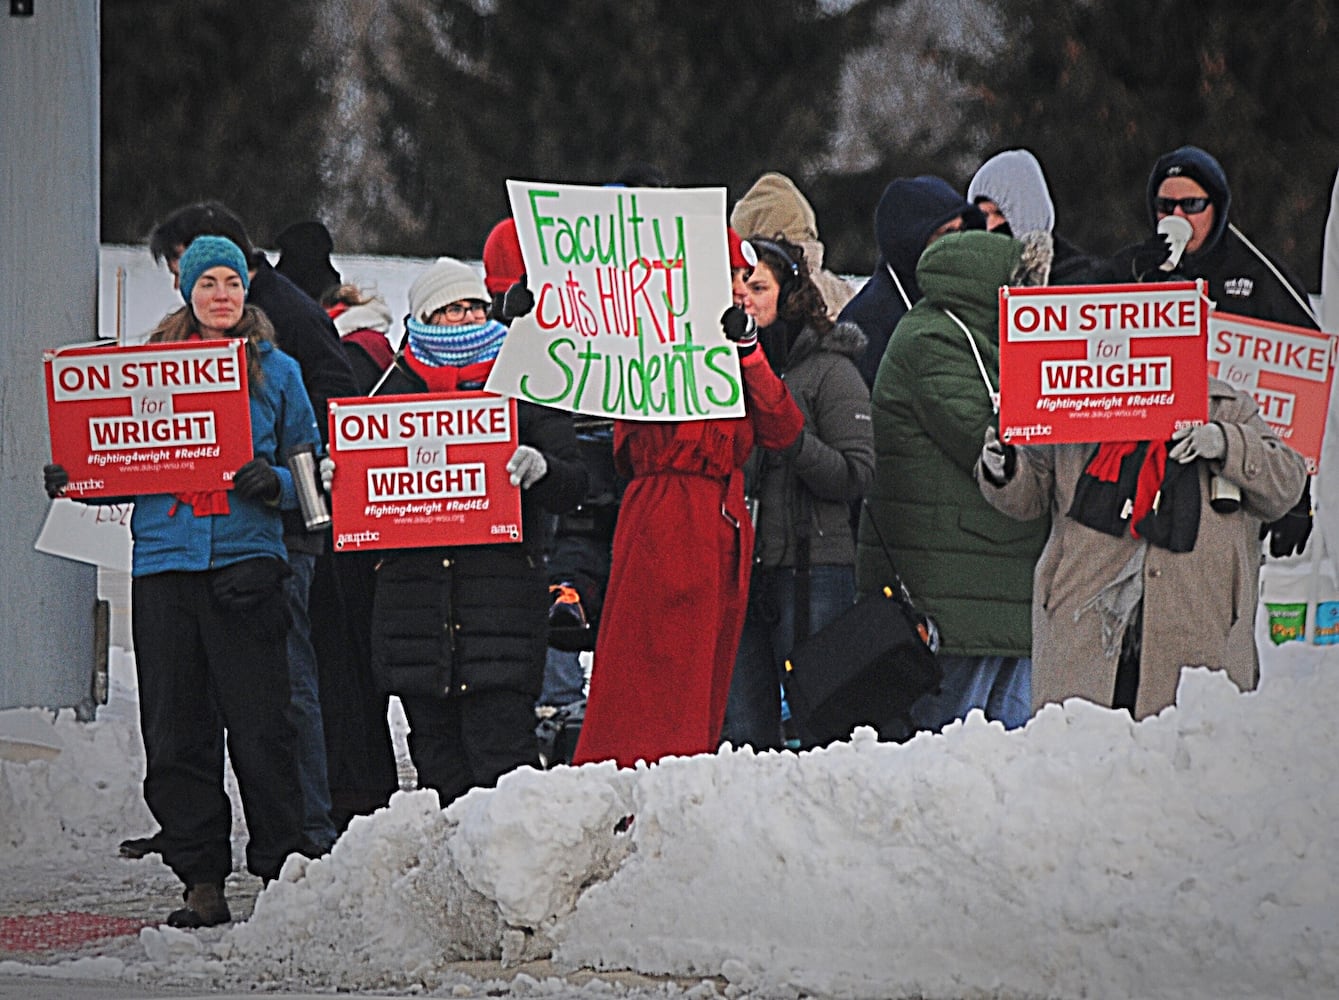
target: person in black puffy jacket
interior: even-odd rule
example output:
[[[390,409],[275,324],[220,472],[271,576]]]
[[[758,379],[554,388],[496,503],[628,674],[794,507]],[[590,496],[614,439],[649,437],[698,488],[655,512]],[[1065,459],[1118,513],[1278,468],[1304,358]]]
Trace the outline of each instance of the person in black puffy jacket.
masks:
[[[569,413],[518,400],[518,449],[508,465],[512,483],[522,489],[522,542],[479,545],[408,548],[385,551],[377,572],[373,616],[373,669],[381,688],[400,697],[410,726],[409,747],[421,787],[436,789],[443,807],[473,787],[492,787],[507,770],[539,762],[534,705],[542,684],[547,639],[549,596],[543,552],[545,518],[574,508],[586,495],[588,479]],[[482,389],[508,329],[486,315],[490,299],[481,278],[467,264],[441,257],[411,285],[407,338],[390,371],[371,396]]]

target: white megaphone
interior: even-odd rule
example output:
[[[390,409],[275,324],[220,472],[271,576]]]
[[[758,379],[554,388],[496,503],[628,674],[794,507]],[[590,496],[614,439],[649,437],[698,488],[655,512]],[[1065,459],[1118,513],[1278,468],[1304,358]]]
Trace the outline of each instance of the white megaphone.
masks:
[[[1159,268],[1165,272],[1170,272],[1176,268],[1193,233],[1193,228],[1190,222],[1182,216],[1168,215],[1159,220],[1157,227],[1157,232],[1168,237],[1171,243],[1172,251],[1170,256]]]

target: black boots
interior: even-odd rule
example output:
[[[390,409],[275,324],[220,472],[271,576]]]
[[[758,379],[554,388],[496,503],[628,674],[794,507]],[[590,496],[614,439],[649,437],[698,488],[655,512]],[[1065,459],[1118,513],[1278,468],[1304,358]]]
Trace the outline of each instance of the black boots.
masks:
[[[213,926],[230,922],[231,916],[224,894],[222,883],[198,883],[188,887],[184,895],[186,905],[170,914],[167,919],[167,924],[172,927],[192,929]]]

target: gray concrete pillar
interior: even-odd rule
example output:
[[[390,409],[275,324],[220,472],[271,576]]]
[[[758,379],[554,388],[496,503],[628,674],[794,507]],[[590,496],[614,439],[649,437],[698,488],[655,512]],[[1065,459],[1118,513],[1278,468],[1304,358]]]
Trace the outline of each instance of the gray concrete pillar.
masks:
[[[36,552],[33,547],[49,506],[41,487],[41,466],[50,458],[41,352],[46,348],[95,338],[99,239],[99,7],[95,0],[35,0],[0,4],[0,708],[22,705],[76,706],[88,713],[95,654],[94,627],[96,571],[93,566]]]

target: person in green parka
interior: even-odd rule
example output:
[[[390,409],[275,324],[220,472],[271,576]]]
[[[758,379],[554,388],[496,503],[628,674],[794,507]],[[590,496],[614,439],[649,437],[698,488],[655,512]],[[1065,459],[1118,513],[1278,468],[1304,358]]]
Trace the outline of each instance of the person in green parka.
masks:
[[[998,293],[1001,286],[1046,284],[1052,255],[1051,237],[1044,233],[1021,234],[1019,239],[994,232],[949,233],[930,244],[919,259],[915,278],[924,295],[897,325],[876,375],[871,406],[876,454],[875,476],[861,519],[857,551],[857,588],[862,593],[877,591],[893,577],[885,542],[898,572],[920,607],[937,620],[941,641],[939,657],[945,676],[940,690],[920,698],[911,711],[914,727],[934,731],[977,708],[1009,729],[1023,725],[1030,716],[1031,597],[1034,566],[1048,535],[1049,517],[1023,522],[1008,519],[984,501],[972,475],[986,427],[995,423],[999,381]]]

